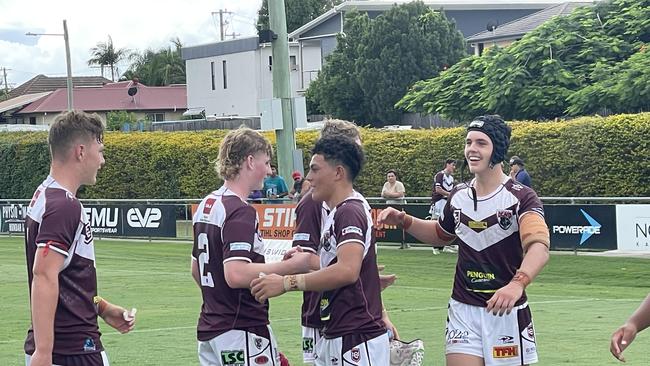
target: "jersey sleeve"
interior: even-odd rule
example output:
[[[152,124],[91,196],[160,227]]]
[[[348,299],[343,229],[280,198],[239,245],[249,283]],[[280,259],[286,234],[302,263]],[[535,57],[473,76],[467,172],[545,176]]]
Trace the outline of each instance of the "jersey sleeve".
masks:
[[[319,201],[314,201],[310,194],[304,197],[298,204],[295,211],[296,215],[296,228],[294,233],[292,246],[300,246],[305,249],[312,251],[316,254],[319,246],[321,231],[322,209],[322,203]]]
[[[453,209],[451,205],[451,194],[445,205],[439,218],[438,219],[438,223],[441,229],[445,231],[448,235],[456,236],[455,231],[456,226],[455,222]]]
[[[258,234],[258,224],[256,210],[251,206],[243,206],[237,208],[227,215],[222,228],[223,248],[222,247],[224,263],[231,260],[242,260],[252,262],[255,254],[253,250],[254,248],[255,238]]]
[[[437,173],[434,179],[434,189],[435,191],[435,187],[442,187],[443,185],[443,175],[440,171],[439,173]]]
[[[68,197],[64,191],[57,193],[55,197],[48,198],[36,240],[37,247],[43,247],[47,246],[51,249],[67,257],[69,254],[68,252],[74,241],[75,236],[80,224],[81,214],[81,205],[76,199]]]
[[[531,213],[535,213],[543,217],[544,217],[544,212],[543,205],[541,201],[535,192],[535,191],[529,188],[525,187],[523,193],[523,195],[520,200],[517,215],[519,220],[525,215]]]
[[[336,213],[334,215],[334,234],[337,239],[337,246],[349,242],[357,242],[362,245],[366,246],[366,234],[368,230],[368,222],[366,214],[362,206],[349,203],[338,208]]]

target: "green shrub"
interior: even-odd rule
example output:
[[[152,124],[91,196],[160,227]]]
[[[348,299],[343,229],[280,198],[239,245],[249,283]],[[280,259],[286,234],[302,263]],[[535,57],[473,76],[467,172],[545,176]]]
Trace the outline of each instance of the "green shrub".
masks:
[[[517,155],[523,158],[532,177],[535,190],[542,196],[650,196],[650,143],[647,138],[650,134],[650,113],[632,115],[618,115],[605,118],[597,117],[585,117],[567,122],[512,122],[513,133],[509,155]],[[202,132],[150,133],[131,133],[107,132],[105,139],[105,152],[106,164],[99,173],[97,185],[83,188],[79,196],[89,198],[199,198],[222,185],[213,167],[220,141],[227,131],[206,131]],[[446,158],[462,160],[465,134],[464,128],[398,131],[365,129],[361,132],[368,163],[357,180],[357,189],[369,197],[379,195],[388,169],[395,169],[406,188],[408,196],[430,196],[433,174],[440,171]],[[46,133],[29,133],[0,133],[0,198],[29,198],[49,171],[49,158]],[[296,146],[304,151],[305,170],[307,170],[311,148],[318,135],[316,131],[297,132]],[[275,144],[274,133],[264,133]],[[456,180],[461,179],[457,169]]]

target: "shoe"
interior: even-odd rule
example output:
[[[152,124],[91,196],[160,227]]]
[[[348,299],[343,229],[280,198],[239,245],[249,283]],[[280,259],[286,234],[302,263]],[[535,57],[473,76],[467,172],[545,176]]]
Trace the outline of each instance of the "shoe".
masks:
[[[433,255],[439,255],[440,253],[439,249],[438,249],[434,247],[435,248],[432,248]]]
[[[443,248],[443,252],[448,253],[457,253],[458,251],[458,249],[451,246],[446,246]]]

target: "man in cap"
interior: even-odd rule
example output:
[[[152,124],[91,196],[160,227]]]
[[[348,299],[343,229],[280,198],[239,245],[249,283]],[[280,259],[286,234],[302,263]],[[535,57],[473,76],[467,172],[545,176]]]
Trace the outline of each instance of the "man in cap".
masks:
[[[528,187],[532,187],[531,177],[524,167],[524,161],[520,157],[516,156],[512,156],[509,162],[511,168],[510,173],[510,177],[514,180]]]

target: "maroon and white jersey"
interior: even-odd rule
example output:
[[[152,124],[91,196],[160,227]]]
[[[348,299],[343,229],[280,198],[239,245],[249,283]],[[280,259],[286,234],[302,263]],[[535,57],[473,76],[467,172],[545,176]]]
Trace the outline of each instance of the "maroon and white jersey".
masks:
[[[321,319],[324,323],[323,329],[325,338],[335,338],[350,334],[364,334],[370,336],[376,336],[386,331],[385,326],[381,318],[382,303],[381,301],[379,275],[376,260],[376,250],[372,219],[369,205],[361,195],[356,193],[337,205],[327,216],[322,232],[319,252],[321,269],[337,263],[337,250],[340,245],[362,245],[364,249],[362,265],[359,276],[356,282],[341,288],[323,292],[321,300]]]
[[[300,200],[295,210],[296,218],[296,226],[293,238],[293,246],[300,246],[306,251],[312,252],[317,255],[320,243],[321,229],[329,211],[324,203],[313,199],[311,190]],[[306,327],[315,328],[321,328],[322,324],[320,317],[320,302],[321,296],[320,292],[306,291],[303,294],[303,300],[301,320],[301,324]]]
[[[446,199],[446,197],[436,191],[437,186],[447,192],[451,192],[454,187],[454,179],[452,175],[446,174],[444,169],[436,174],[434,178],[434,182],[432,190],[432,199],[431,203],[434,204],[438,201],[442,199]]]
[[[264,247],[262,238],[258,228],[258,217],[255,209],[225,187],[221,187],[203,199],[193,216],[194,241],[192,257],[198,264],[203,302],[197,330],[198,341],[207,341],[231,329],[244,330],[268,325],[268,302],[261,304],[255,300],[248,288],[236,289],[230,288],[225,280],[224,263],[231,261],[245,261],[251,263],[265,263],[263,252]]]
[[[525,214],[544,215],[543,205],[533,190],[514,181],[505,175],[503,181],[496,191],[484,197],[477,197],[476,210],[471,187],[474,181],[467,185],[462,185],[453,190],[438,222],[443,230],[458,237],[459,253],[454,282],[452,299],[466,304],[485,307],[487,300],[491,298],[495,291],[509,283],[523,260],[523,252],[519,231],[519,221]],[[525,292],[515,305],[523,304],[527,298]]]
[[[33,276],[33,267],[37,248],[44,248],[48,255],[63,255],[65,260],[59,274],[58,302],[54,320],[54,337],[53,354],[66,355],[75,355],[101,352],[103,348],[101,343],[97,320],[97,308],[93,301],[97,293],[94,241],[88,219],[81,203],[73,194],[64,188],[50,176],[35,191],[27,212],[25,239],[29,287],[31,296]],[[33,329],[30,325],[24,347],[26,354],[31,355],[35,349]]]

